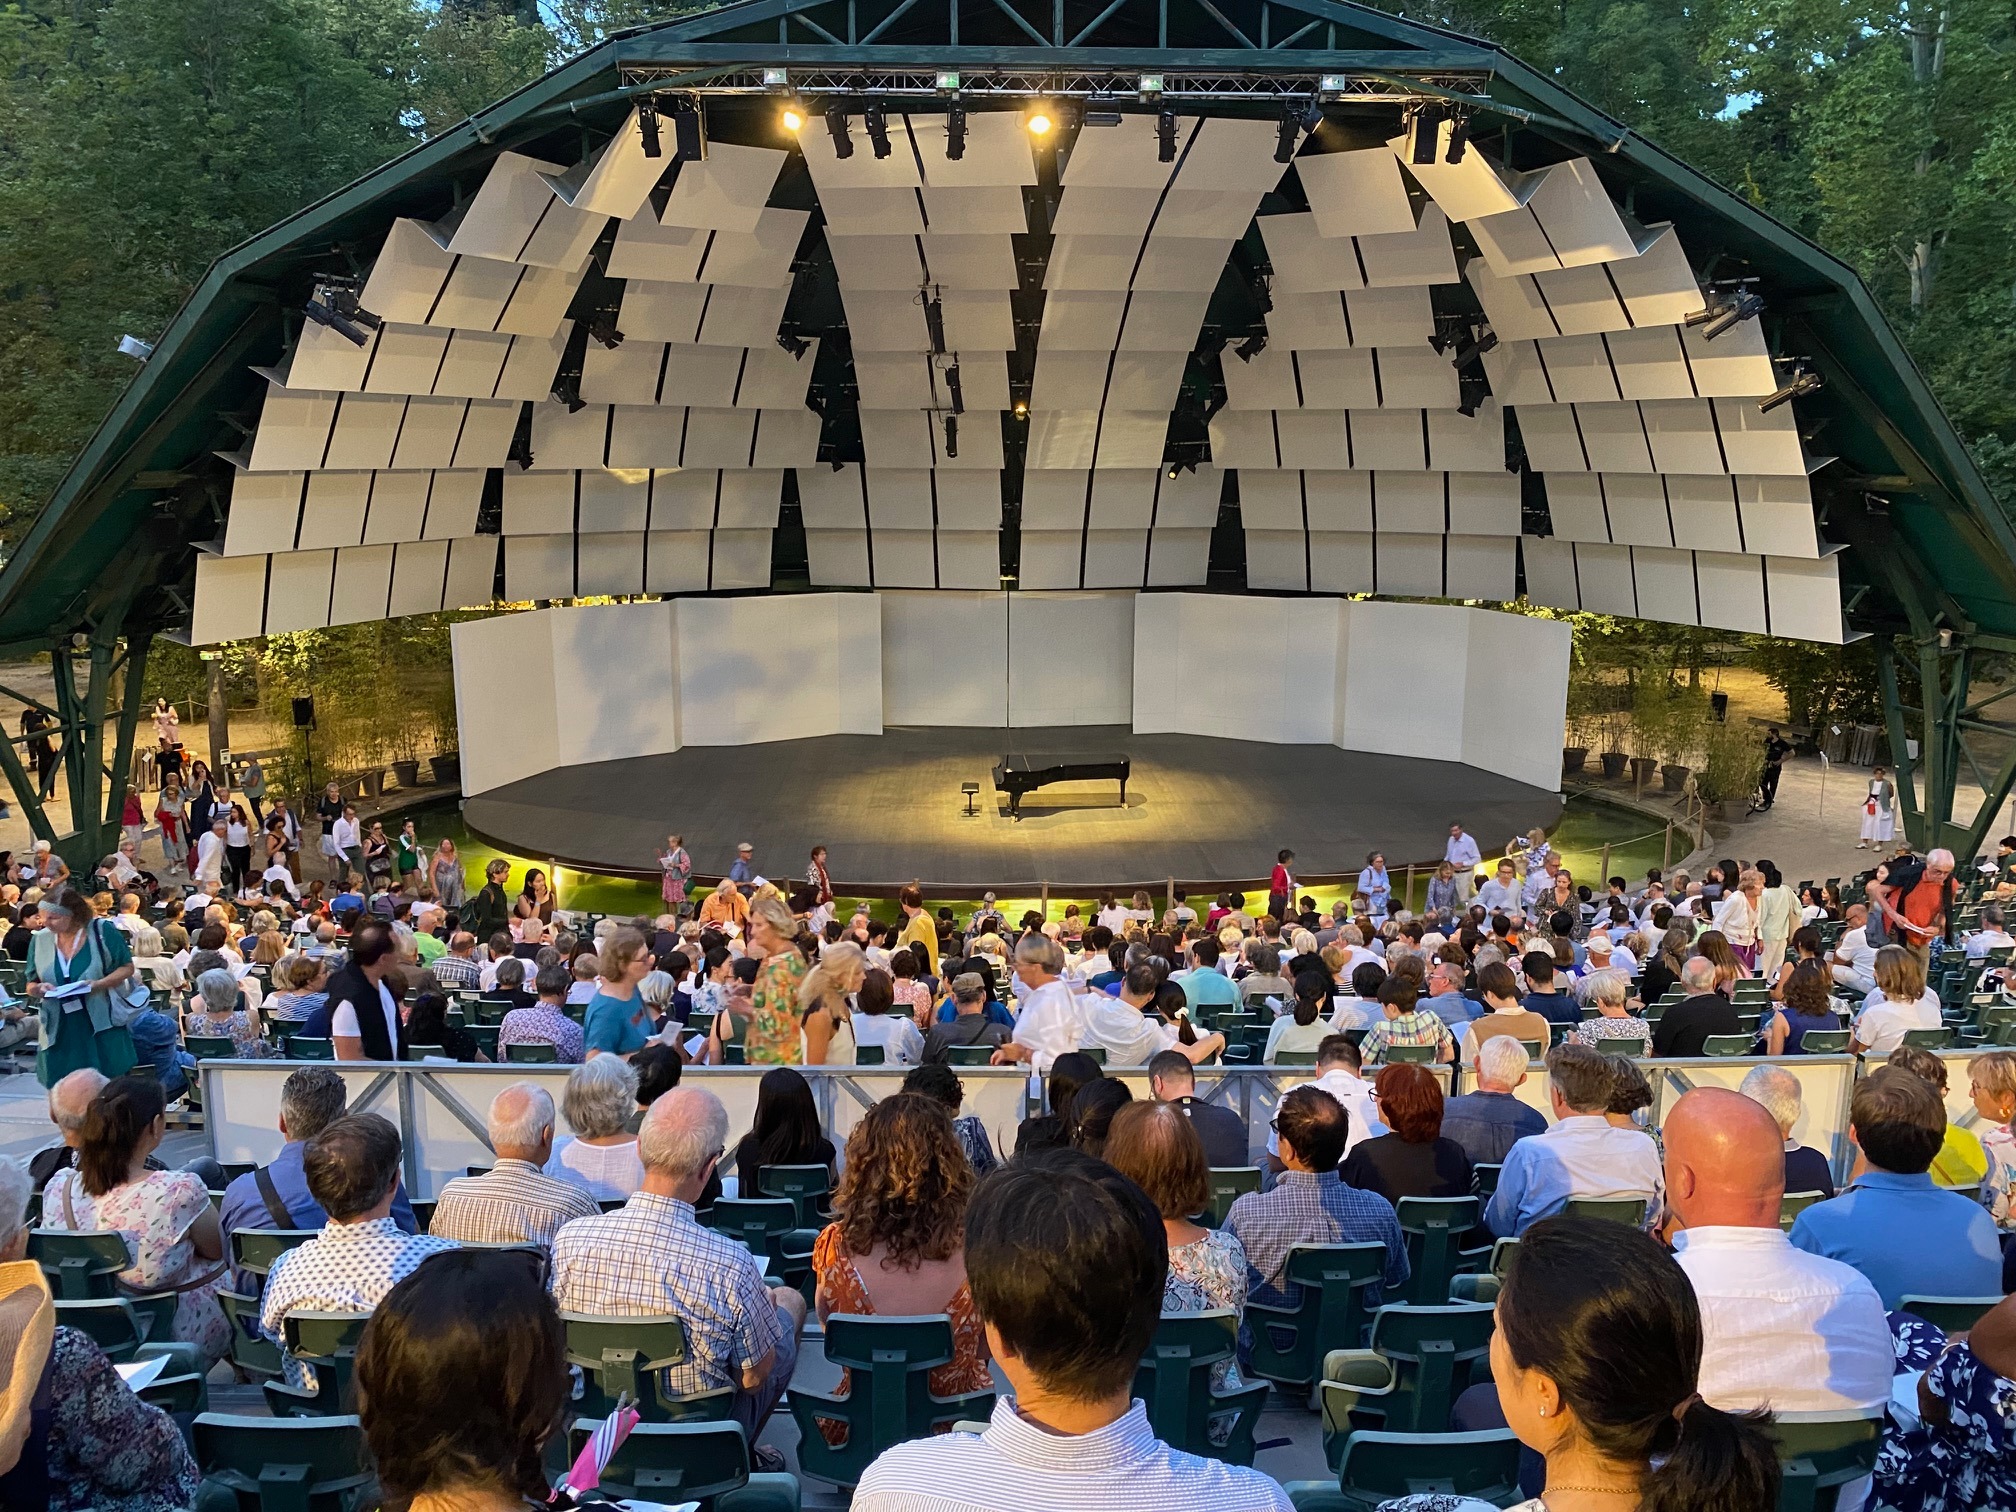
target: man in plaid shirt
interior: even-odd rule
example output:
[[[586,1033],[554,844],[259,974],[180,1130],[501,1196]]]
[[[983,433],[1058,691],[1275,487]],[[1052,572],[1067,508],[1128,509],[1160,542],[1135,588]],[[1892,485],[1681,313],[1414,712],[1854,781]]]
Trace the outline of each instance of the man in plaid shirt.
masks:
[[[1390,1046],[1434,1047],[1433,1060],[1446,1063],[1454,1059],[1454,1041],[1448,1026],[1435,1012],[1416,1008],[1420,989],[1416,979],[1410,975],[1392,975],[1383,982],[1377,994],[1386,1018],[1372,1025],[1360,1045],[1363,1065],[1368,1068],[1385,1064]]]
[[[760,1265],[744,1246],[697,1223],[694,1206],[724,1153],[728,1121],[723,1103],[710,1092],[682,1085],[653,1102],[638,1135],[644,1183],[622,1209],[568,1222],[552,1240],[551,1290],[562,1312],[599,1316],[678,1317],[687,1330],[688,1359],[666,1371],[667,1390],[686,1393],[735,1388],[733,1414],[753,1441],[792,1378],[806,1307],[795,1288],[765,1286]],[[759,1469],[774,1451],[758,1446]]]

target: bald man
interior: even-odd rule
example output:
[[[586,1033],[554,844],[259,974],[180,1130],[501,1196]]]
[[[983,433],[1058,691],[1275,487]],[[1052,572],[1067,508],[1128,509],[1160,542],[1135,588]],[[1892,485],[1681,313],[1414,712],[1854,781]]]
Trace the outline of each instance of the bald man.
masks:
[[[1777,1222],[1784,1188],[1783,1142],[1777,1123],[1762,1105],[1728,1088],[1697,1088],[1680,1097],[1663,1123],[1667,1206],[1676,1259],[1694,1287],[1701,1308],[1704,1344],[1698,1389],[1711,1405],[1730,1412],[1750,1410],[1846,1412],[1877,1408],[1890,1394],[1895,1357],[1881,1299],[1869,1281],[1853,1267],[1794,1249]]]
[[[443,1188],[429,1232],[467,1243],[551,1245],[553,1236],[567,1222],[599,1213],[599,1205],[583,1188],[542,1174],[555,1139],[556,1111],[551,1094],[536,1084],[520,1081],[499,1092],[490,1106],[487,1126],[496,1161],[490,1172],[452,1180]]]

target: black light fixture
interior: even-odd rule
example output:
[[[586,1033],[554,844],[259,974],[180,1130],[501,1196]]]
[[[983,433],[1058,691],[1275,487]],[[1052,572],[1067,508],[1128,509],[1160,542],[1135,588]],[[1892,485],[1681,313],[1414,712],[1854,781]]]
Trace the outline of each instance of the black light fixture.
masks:
[[[1305,133],[1313,135],[1325,121],[1325,115],[1322,102],[1319,98],[1312,98],[1301,117],[1301,127]]]
[[[802,359],[810,349],[810,343],[793,332],[781,330],[777,337],[777,344],[795,359]]]
[[[1824,385],[1821,376],[1802,368],[1795,371],[1787,383],[1771,395],[1758,402],[1759,413],[1767,413],[1789,402],[1793,399],[1819,391]]]
[[[647,99],[638,104],[638,124],[641,136],[644,156],[648,159],[657,159],[663,154],[657,113],[654,102]]]
[[[846,112],[837,105],[831,105],[824,114],[831,139],[836,159],[847,160],[853,155],[854,147],[849,130]]]
[[[956,459],[958,452],[958,418],[956,414],[946,413],[943,417],[944,439],[944,454],[949,459]]]
[[[1301,128],[1300,114],[1291,105],[1284,108],[1278,127],[1278,140],[1273,159],[1279,163],[1289,163],[1294,157]]]
[[[1158,145],[1158,162],[1167,163],[1175,161],[1178,139],[1178,119],[1174,110],[1164,109],[1158,112],[1156,130]]]
[[[1122,121],[1122,114],[1119,110],[1103,109],[1089,109],[1082,113],[1081,121],[1085,127],[1118,127]]]
[[[359,298],[363,280],[352,276],[326,275],[316,279],[311,296],[303,308],[308,319],[335,331],[357,346],[367,345],[371,339],[367,331],[376,331],[382,324],[380,317],[362,307]]]
[[[612,311],[600,310],[591,316],[588,326],[588,336],[609,350],[621,345],[625,339],[624,334],[616,325],[616,316]]]
[[[1419,165],[1431,165],[1438,162],[1440,126],[1448,116],[1447,108],[1438,103],[1428,102],[1418,105],[1413,114],[1413,138],[1411,156],[1412,162]]]
[[[953,415],[965,413],[962,378],[959,365],[956,359],[944,370]]]
[[[687,161],[703,161],[706,156],[704,118],[700,106],[696,102],[674,111],[673,118],[675,157]]]
[[[1467,112],[1455,111],[1451,113],[1451,127],[1444,161],[1453,165],[1461,162],[1466,154],[1470,130],[1470,117]]]
[[[869,105],[864,112],[864,124],[875,156],[878,160],[889,158],[891,151],[885,109],[880,103]]]
[[[1459,373],[1479,365],[1482,356],[1495,348],[1499,340],[1495,332],[1487,328],[1480,332],[1473,328],[1466,328],[1453,344],[1452,364]]]
[[[1266,348],[1269,339],[1264,331],[1251,333],[1234,348],[1234,353],[1241,361],[1249,363]]]
[[[965,107],[955,100],[948,110],[946,118],[946,153],[949,160],[958,161],[963,159],[966,144],[967,114]]]
[[[939,356],[947,351],[942,302],[936,290],[926,293],[923,306],[932,352]]]
[[[580,394],[580,377],[579,373],[563,372],[556,379],[551,391],[554,398],[562,402],[571,414],[577,412],[586,406]],[[529,469],[531,455],[528,442],[521,465]]]
[[[1711,341],[1743,321],[1754,318],[1764,310],[1766,304],[1760,296],[1748,290],[1739,290],[1731,296],[1719,296],[1701,310],[1684,317],[1684,325],[1701,327],[1703,340]]]

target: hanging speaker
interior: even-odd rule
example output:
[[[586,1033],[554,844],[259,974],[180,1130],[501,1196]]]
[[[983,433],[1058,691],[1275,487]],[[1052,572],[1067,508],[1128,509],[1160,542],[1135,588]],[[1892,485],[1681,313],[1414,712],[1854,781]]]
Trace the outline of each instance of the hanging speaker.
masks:
[[[298,729],[312,729],[316,725],[314,700],[312,695],[292,698],[293,726]]]

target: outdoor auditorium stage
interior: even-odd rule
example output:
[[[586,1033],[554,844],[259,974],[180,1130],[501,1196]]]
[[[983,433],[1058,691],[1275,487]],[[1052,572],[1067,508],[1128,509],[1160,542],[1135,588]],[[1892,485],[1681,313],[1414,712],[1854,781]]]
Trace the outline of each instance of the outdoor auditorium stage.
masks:
[[[803,878],[811,845],[828,845],[830,874],[841,890],[886,888],[912,881],[967,897],[983,889],[1160,888],[1165,881],[1263,885],[1282,846],[1296,851],[1298,876],[1355,875],[1375,845],[1396,865],[1440,859],[1449,822],[1459,819],[1487,850],[1512,834],[1559,818],[1561,796],[1474,766],[1310,744],[1281,744],[1175,734],[1135,734],[1127,725],[1017,728],[888,727],[879,735],[835,735],[734,746],[689,746],[672,753],[561,767],[486,790],[463,804],[469,827],[512,851],[594,871],[657,874],[656,854],[668,832],[681,832],[700,876],[718,876],[743,840],[754,844],[758,871],[782,882]],[[1043,755],[1126,756],[1131,762],[1125,807],[1112,780],[1045,787],[1023,797],[1019,822],[994,787],[993,768],[1009,750]],[[967,817],[962,783],[979,783],[975,817]]]

